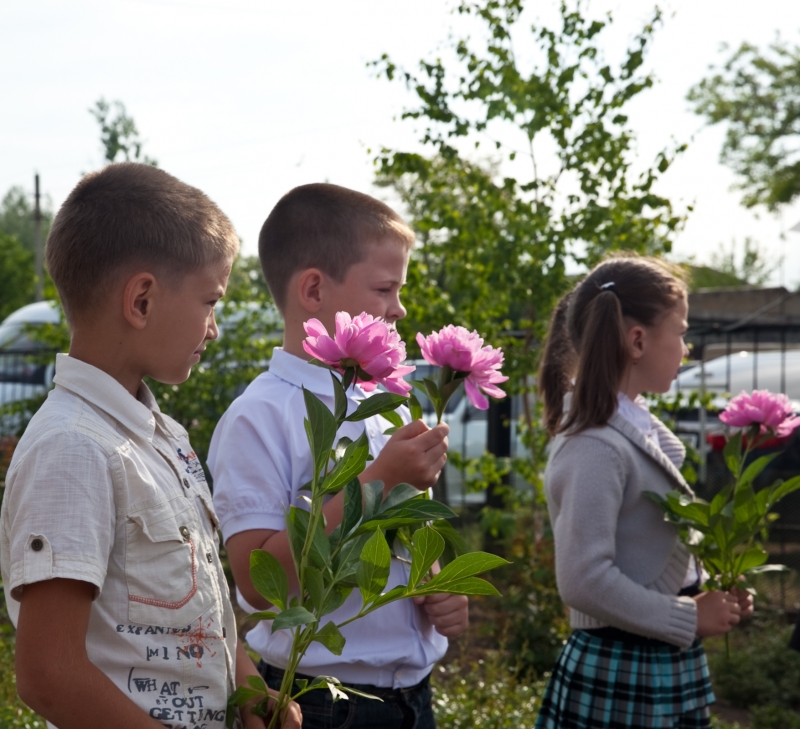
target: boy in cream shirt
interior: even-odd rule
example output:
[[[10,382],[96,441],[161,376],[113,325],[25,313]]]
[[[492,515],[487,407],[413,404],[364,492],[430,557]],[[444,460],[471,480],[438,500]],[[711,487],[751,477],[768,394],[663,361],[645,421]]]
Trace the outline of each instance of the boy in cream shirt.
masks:
[[[218,553],[217,520],[203,471],[182,427],[161,412],[142,378],[177,384],[186,380],[208,342],[218,336],[213,306],[223,296],[239,241],[228,219],[202,192],[151,166],[127,163],[110,166],[84,177],[65,201],[54,222],[47,244],[47,266],[59,291],[71,332],[70,355],[57,355],[55,388],[31,421],[16,450],[7,475],[0,527],[2,576],[9,612],[17,628],[16,659],[18,691],[25,702],[60,729],[224,728],[228,695],[256,669],[238,644],[236,626]],[[283,726],[300,728],[299,709],[292,705]],[[247,712],[243,718],[247,729],[264,728],[263,720]]]

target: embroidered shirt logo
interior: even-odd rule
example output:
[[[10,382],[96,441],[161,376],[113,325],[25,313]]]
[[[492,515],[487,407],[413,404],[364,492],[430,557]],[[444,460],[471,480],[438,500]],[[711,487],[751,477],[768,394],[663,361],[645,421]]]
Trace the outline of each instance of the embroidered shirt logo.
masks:
[[[194,451],[187,454],[183,453],[182,449],[178,448],[177,453],[178,457],[185,466],[185,472],[193,477],[198,482],[206,483],[206,479],[201,462]]]

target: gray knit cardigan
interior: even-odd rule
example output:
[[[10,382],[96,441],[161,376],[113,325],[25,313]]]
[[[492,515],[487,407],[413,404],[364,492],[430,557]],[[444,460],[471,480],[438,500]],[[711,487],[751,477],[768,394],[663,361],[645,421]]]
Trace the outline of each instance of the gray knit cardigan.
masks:
[[[696,636],[696,602],[691,598],[677,596],[686,576],[690,553],[678,538],[675,528],[665,520],[663,512],[642,493],[646,490],[664,494],[677,488],[693,494],[678,470],[686,453],[683,444],[653,415],[661,449],[619,413],[615,413],[605,427],[588,429],[574,435],[559,434],[554,440],[545,474],[545,490],[555,540],[557,584],[562,598],[570,608],[570,623],[573,628],[584,629],[611,626],[686,648]]]

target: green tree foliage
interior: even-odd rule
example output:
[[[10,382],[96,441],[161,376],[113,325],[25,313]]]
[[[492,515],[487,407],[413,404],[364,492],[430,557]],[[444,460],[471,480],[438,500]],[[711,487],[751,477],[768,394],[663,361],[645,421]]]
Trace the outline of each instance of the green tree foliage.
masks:
[[[33,253],[21,244],[16,237],[0,232],[0,321],[19,308],[34,301],[36,279]]]
[[[101,132],[101,141],[104,151],[106,162],[125,161],[139,162],[156,166],[158,162],[142,153],[143,141],[140,137],[134,119],[128,115],[124,104],[120,101],[107,102],[102,96],[89,111],[95,118],[100,126]]]
[[[560,28],[533,27],[529,32],[520,26],[523,0],[462,1],[457,12],[474,18],[486,32],[453,41],[454,60],[447,65],[440,59],[421,62],[417,73],[399,70],[387,55],[374,64],[388,80],[399,78],[416,94],[419,105],[402,116],[420,124],[427,155],[386,149],[376,157],[377,183],[395,190],[405,204],[421,241],[409,266],[406,298],[409,314],[399,327],[407,340],[413,331],[427,332],[452,322],[479,330],[492,344],[504,346],[511,389],[526,388],[553,303],[569,286],[566,268],[570,261],[591,265],[609,250],[622,248],[657,253],[669,250],[671,235],[683,222],[668,200],[654,193],[653,186],[679,149],[665,150],[639,175],[632,170],[634,135],[629,128],[625,105],[653,84],[652,76],[641,71],[644,56],[661,15],[658,11],[640,31],[617,68],[604,61],[599,40],[612,18],[593,20],[561,3]],[[538,49],[532,65],[518,59],[514,46]]]
[[[8,191],[0,204],[0,232],[13,236],[29,251],[35,252],[34,236],[34,207],[32,201],[32,194],[27,193],[22,186],[13,186]],[[42,240],[45,240],[53,218],[52,208],[49,198],[45,197],[44,202],[40,203],[42,216]]]
[[[737,187],[745,192],[741,202],[747,207],[763,205],[772,212],[790,203],[800,195],[800,46],[792,46],[779,39],[763,50],[744,42],[722,67],[691,89],[688,98],[697,114],[704,116],[709,124],[725,123],[727,128],[720,161],[730,166],[740,178]]]

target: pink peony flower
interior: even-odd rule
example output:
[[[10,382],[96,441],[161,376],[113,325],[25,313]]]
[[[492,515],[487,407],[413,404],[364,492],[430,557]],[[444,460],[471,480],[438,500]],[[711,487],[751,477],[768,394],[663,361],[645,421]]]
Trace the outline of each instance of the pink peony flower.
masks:
[[[749,394],[744,391],[739,395],[732,399],[720,416],[722,422],[732,427],[745,428],[755,425],[761,425],[761,433],[771,430],[779,437],[785,437],[791,434],[800,424],[800,417],[794,416],[791,401],[783,394],[774,394],[766,390],[756,390]]]
[[[502,350],[487,345],[483,347],[483,340],[476,331],[470,332],[462,326],[447,325],[438,332],[431,333],[427,338],[418,332],[416,339],[422,351],[423,357],[431,364],[441,367],[450,367],[454,372],[466,373],[465,386],[466,393],[471,403],[479,409],[487,409],[489,403],[484,393],[496,398],[505,397],[505,393],[495,385],[509,379],[498,371],[505,360]]]
[[[356,369],[356,381],[366,392],[373,391],[379,383],[392,393],[406,395],[412,387],[403,380],[404,376],[414,371],[415,367],[400,364],[406,359],[405,346],[396,331],[388,326],[384,321],[363,313],[353,318],[345,312],[337,312],[335,319],[335,336],[331,338],[323,324],[315,318],[303,323],[307,336],[303,343],[304,350],[319,361],[343,373],[347,369]]]

